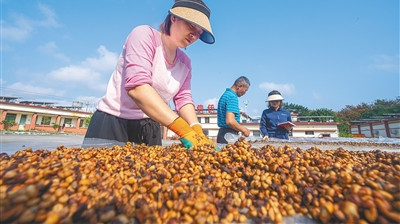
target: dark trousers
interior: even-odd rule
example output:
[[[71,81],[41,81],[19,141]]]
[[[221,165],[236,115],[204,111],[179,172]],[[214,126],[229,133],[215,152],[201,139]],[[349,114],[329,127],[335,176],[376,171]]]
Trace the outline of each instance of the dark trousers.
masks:
[[[124,143],[129,142],[133,142],[137,144],[156,145],[162,145],[160,124],[152,119],[146,118],[148,119],[131,120],[120,118],[106,113],[98,110],[93,114],[88,129],[85,136],[85,139],[89,138],[111,140]]]
[[[231,133],[237,135],[238,133],[239,132],[235,130],[230,128],[221,127],[218,132],[217,139],[217,143],[226,144],[228,143],[226,139],[225,138],[225,134],[227,133]]]

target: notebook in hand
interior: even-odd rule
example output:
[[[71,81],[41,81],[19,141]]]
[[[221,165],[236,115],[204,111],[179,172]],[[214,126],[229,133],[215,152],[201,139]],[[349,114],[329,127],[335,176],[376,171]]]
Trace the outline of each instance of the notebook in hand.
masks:
[[[284,128],[287,127],[292,127],[296,125],[292,123],[293,122],[287,121],[285,122],[280,123],[277,125]]]

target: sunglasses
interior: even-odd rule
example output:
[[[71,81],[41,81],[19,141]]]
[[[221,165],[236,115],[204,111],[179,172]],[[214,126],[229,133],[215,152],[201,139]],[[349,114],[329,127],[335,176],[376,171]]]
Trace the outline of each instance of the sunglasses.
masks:
[[[281,102],[279,100],[275,100],[273,101],[269,101],[272,103],[276,103]]]

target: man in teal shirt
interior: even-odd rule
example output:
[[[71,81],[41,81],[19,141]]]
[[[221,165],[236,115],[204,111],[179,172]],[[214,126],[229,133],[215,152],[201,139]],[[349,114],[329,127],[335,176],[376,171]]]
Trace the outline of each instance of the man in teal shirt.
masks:
[[[235,81],[231,88],[227,88],[226,90],[220,98],[218,104],[218,112],[217,116],[218,122],[218,126],[220,127],[217,138],[217,143],[221,143],[226,144],[228,143],[224,137],[226,133],[238,134],[238,132],[242,132],[244,136],[248,137],[250,133],[250,130],[240,124],[240,111],[239,107],[238,98],[244,95],[247,91],[250,86],[250,83],[247,77],[241,76]]]

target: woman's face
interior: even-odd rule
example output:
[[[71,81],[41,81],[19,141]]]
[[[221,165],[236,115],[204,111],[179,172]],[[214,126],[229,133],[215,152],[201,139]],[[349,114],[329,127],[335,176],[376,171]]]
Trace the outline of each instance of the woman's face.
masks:
[[[280,106],[282,101],[278,100],[273,100],[275,101],[269,101],[270,106],[274,108],[275,110],[279,109]]]
[[[172,21],[170,33],[172,38],[174,39],[174,41],[179,48],[184,48],[190,45],[199,39],[199,38],[203,31],[202,29],[192,24],[174,16],[171,16],[171,23]]]

